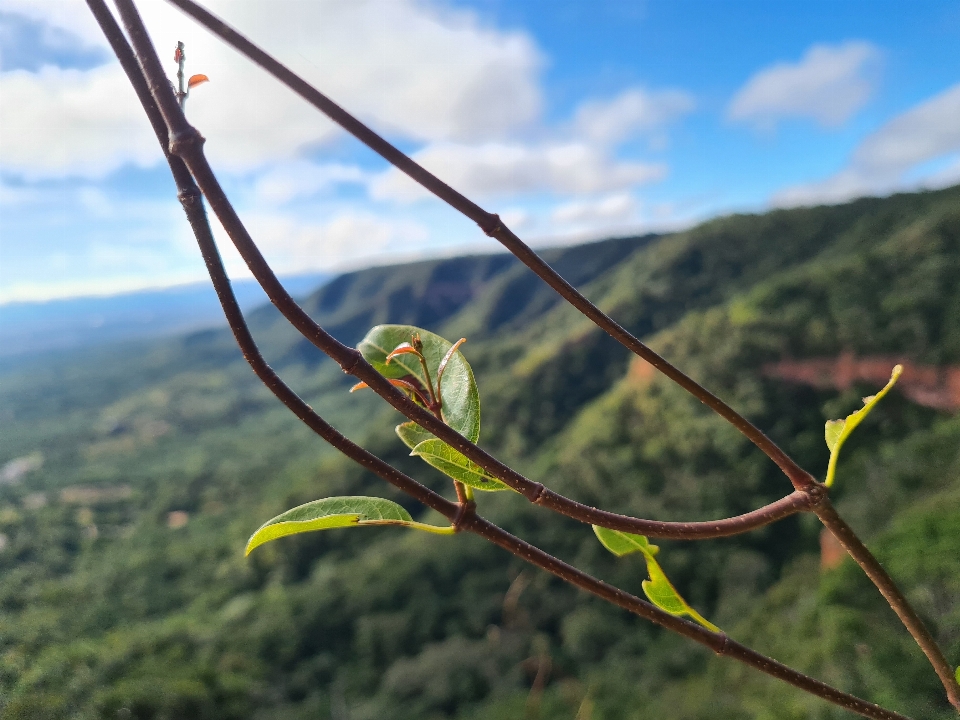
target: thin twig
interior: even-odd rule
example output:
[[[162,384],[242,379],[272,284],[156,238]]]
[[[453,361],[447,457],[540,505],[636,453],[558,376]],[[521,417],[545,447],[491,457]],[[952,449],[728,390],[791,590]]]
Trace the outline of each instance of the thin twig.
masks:
[[[598,326],[635,354],[649,363],[733,425],[782,469],[797,490],[805,491],[817,483],[811,474],[802,468],[758,428],[717,397],[652,350],[595,306],[504,225],[499,216],[486,211],[432,174],[297,75],[217,17],[191,0],[168,0],[250,59],[416,182],[477,224],[485,234],[495,238],[560,295]]]
[[[444,183],[239,33],[191,0],[168,0],[271,74],[418,183],[478,224],[485,233],[497,239],[571,304],[630,350],[648,362],[736,427],[783,470],[797,491],[809,495],[806,507],[790,506],[790,495],[779,502],[789,506],[790,510],[774,517],[769,505],[744,516],[706,524],[682,523],[671,524],[664,535],[663,524],[608,513],[572,501],[524,478],[460,437],[453,442],[400,407],[370,383],[379,394],[409,417],[446,441],[496,477],[537,504],[548,504],[555,511],[582,521],[650,536],[688,539],[726,536],[764,525],[799,510],[814,510],[826,497],[826,489],[762,432],[729,406],[655,353],[591,303],[506,227],[497,215],[489,213]],[[932,640],[927,632],[916,634],[922,626],[904,621],[905,626],[927,655],[944,685],[950,702],[960,711],[960,688],[948,665],[934,659],[944,657],[939,649],[932,655],[926,651]],[[227,226],[188,156],[184,154],[187,163],[229,233]],[[201,143],[192,141],[189,152],[202,158]],[[199,134],[187,123],[180,113],[185,134],[191,131],[199,138]],[[862,551],[876,567],[880,566],[861,543]],[[876,585],[879,576],[867,574]],[[230,207],[232,220],[240,221]],[[893,581],[884,574],[891,588]],[[885,597],[884,587],[877,585]]]
[[[382,478],[415,499],[452,520],[458,511],[457,506],[351,442],[325,421],[282,380],[262,356],[245,322],[218,252],[203,205],[200,191],[182,160],[167,150],[167,128],[143,77],[135,56],[113,16],[102,0],[86,0],[134,88],[160,143],[177,187],[177,194],[200,248],[204,261],[229,325],[246,360],[262,383],[276,395],[294,414],[317,434],[349,458]]]
[[[183,159],[213,210],[253,274],[273,303],[301,334],[340,365],[343,370],[364,382],[395,408],[529,500],[582,522],[658,538],[705,539],[730,536],[764,526],[791,514],[810,509],[822,497],[824,489],[819,483],[759,509],[737,517],[705,522],[666,522],[634,518],[600,510],[564,497],[525,477],[469,441],[433,414],[408,398],[370,365],[358,351],[341,343],[314,322],[287,292],[265,260],[226,196],[203,153],[203,138],[186,120],[169,88],[158,59],[141,58],[145,76],[162,115],[170,130],[170,152]]]

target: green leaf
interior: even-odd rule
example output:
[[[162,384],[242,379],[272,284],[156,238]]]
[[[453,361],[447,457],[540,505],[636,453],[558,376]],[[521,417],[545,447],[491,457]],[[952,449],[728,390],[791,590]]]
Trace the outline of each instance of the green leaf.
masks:
[[[831,454],[826,477],[824,484],[829,488],[835,480],[836,467],[841,447],[853,431],[872,410],[881,399],[887,394],[897,381],[902,373],[903,369],[901,365],[896,365],[892,371],[890,380],[883,389],[876,394],[863,399],[864,407],[843,419],[827,421],[825,425],[825,440]]]
[[[402,343],[410,343],[413,336],[419,333],[423,348],[423,353],[432,382],[436,383],[439,364],[454,344],[437,335],[413,326],[399,325],[380,325],[371,329],[358,346],[363,357],[388,379],[401,379],[411,374],[426,388],[428,383],[418,358],[413,354],[398,355],[386,363],[386,356]],[[443,421],[473,443],[479,441],[480,429],[480,407],[479,394],[472,370],[462,354],[458,350],[449,361],[444,371],[440,391],[442,402],[441,414]]]
[[[646,562],[649,579],[642,582],[644,592],[652,603],[664,611],[676,616],[686,615],[712,632],[722,632],[719,628],[707,620],[688,604],[672,585],[654,556],[659,552],[659,548],[651,543],[644,536],[593,526],[594,532],[604,547],[618,557],[637,552],[642,553]]]
[[[439,439],[431,438],[416,445],[411,454],[420,457],[429,464],[455,480],[476,489],[484,491],[501,491],[510,489],[507,485],[489,475],[484,469],[471,461],[462,454]]]
[[[387,499],[359,496],[347,496],[321,499],[296,507],[277,516],[263,525],[252,535],[247,544],[245,554],[249,555],[252,550],[263,544],[284,536],[334,528],[369,525],[395,525],[442,534],[451,534],[454,528],[434,526],[416,522],[403,507]]]
[[[833,452],[837,446],[846,424],[846,420],[828,420],[825,425],[825,438],[829,451]]]
[[[594,532],[605,548],[615,555],[619,557],[636,552],[650,553],[654,555],[659,551],[658,547],[649,543],[648,539],[644,536],[593,526]]]
[[[395,431],[402,441],[412,450],[418,445],[426,440],[435,439],[435,436],[422,428],[417,423],[409,421],[396,426]]]

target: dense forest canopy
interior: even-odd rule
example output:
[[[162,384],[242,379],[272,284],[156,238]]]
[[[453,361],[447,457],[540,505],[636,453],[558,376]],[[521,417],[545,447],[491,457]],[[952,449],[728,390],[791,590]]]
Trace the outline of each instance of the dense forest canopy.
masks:
[[[0,708],[10,718],[465,718],[841,718],[844,714],[530,570],[478,538],[421,536],[386,527],[284,539],[243,558],[245,539],[265,520],[298,503],[336,494],[374,494],[397,500],[418,518],[423,511],[328,449],[258,384],[226,329],[5,362],[0,390]],[[837,474],[837,506],[890,570],[956,665],[960,656],[960,416],[948,401],[960,363],[960,187],[840,205],[721,218],[675,234],[612,240],[546,252],[549,261],[605,311],[750,418],[809,469],[822,475],[827,461],[823,422],[847,414],[881,385],[859,369],[836,381],[838,364],[906,361],[933,374],[941,404],[906,390],[893,392],[851,439]],[[512,257],[492,254],[369,269],[337,277],[307,298],[307,312],[340,339],[354,345],[376,323],[407,323],[469,341],[462,349],[476,372],[483,404],[481,444],[532,478],[581,501],[640,517],[705,520],[751,510],[790,489],[776,467],[716,417],[657,376],[559,300]],[[896,618],[855,565],[821,552],[820,527],[813,517],[796,517],[739,538],[694,543],[660,542],[662,563],[687,599],[732,636],[828,682],[919,718],[952,717],[936,677]],[[250,321],[272,364],[321,412],[352,438],[434,488],[448,488],[445,478],[413,458],[392,432],[399,416],[371,394],[348,394],[350,380],[265,306]],[[534,508],[510,492],[481,498],[480,512],[551,552],[633,592],[641,592],[642,562],[607,555],[589,528]]]

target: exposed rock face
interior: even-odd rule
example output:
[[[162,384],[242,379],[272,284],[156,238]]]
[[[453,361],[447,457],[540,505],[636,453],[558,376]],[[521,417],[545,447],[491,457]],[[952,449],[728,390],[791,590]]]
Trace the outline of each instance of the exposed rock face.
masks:
[[[821,388],[848,389],[854,382],[871,382],[881,386],[889,380],[891,369],[897,364],[901,364],[904,370],[896,388],[911,400],[923,406],[946,411],[960,411],[960,367],[954,366],[938,367],[919,365],[907,359],[890,356],[877,356],[858,358],[848,351],[835,358],[828,358],[804,360],[787,360],[765,366],[762,371],[768,376]]]

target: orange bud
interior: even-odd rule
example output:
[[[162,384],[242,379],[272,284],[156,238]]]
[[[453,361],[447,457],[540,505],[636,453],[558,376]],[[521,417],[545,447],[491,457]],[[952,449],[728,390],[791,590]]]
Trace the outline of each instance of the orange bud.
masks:
[[[190,77],[188,81],[188,88],[192,88],[198,85],[209,81],[209,78],[205,75],[201,74],[197,74]]]
[[[181,49],[178,46],[175,51],[174,58],[174,62],[179,63],[182,57]]]

